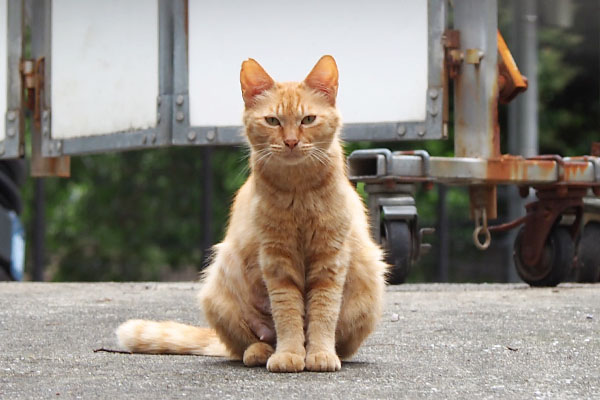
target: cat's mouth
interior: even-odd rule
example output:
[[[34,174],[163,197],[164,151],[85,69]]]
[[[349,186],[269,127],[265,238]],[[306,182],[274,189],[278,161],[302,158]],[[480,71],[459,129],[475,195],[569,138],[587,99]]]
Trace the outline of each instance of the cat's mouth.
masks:
[[[285,148],[279,154],[280,158],[285,161],[284,162],[292,164],[296,164],[300,162],[307,157],[306,156],[305,151],[297,147],[293,149]]]

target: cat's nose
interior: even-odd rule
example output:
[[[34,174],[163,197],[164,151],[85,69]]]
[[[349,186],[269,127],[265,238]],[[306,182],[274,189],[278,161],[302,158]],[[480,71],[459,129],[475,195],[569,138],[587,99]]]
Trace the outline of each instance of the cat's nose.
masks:
[[[286,146],[290,148],[290,150],[293,150],[296,145],[298,144],[298,140],[294,138],[290,138],[284,140]]]

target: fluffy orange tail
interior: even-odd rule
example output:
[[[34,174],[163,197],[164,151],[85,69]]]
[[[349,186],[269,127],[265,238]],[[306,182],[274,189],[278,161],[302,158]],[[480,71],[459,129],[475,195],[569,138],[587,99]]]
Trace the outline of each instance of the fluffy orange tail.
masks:
[[[134,353],[169,354],[185,354],[226,357],[230,354],[213,329],[196,327],[170,321],[160,322],[140,320],[129,320],[118,327],[116,331],[119,343],[123,347]]]

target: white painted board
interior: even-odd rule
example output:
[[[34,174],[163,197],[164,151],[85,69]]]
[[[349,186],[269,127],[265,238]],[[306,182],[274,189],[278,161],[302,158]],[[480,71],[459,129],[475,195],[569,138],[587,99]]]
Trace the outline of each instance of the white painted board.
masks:
[[[6,137],[6,120],[8,87],[8,74],[7,70],[8,62],[7,54],[8,36],[8,25],[7,21],[8,15],[7,4],[7,0],[0,0],[0,141],[3,141]]]
[[[157,99],[159,92],[159,67],[158,0],[111,0],[93,1],[71,0],[52,0],[51,75],[51,130],[53,139],[65,139],[79,137],[87,137],[118,132],[148,129],[156,126],[157,114]]]
[[[336,59],[340,74],[338,105],[345,123],[392,122],[425,121],[428,68],[428,24],[426,0],[372,0],[368,1],[348,0],[253,0],[189,0],[188,30],[190,124],[194,126],[219,126],[240,125],[243,106],[239,84],[239,72],[242,61],[250,57],[256,59],[276,81],[301,81],[323,54],[331,54]]]

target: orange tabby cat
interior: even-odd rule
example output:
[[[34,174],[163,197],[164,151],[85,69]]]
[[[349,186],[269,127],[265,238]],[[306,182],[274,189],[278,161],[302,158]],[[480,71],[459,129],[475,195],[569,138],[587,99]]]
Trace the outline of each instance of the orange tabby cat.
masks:
[[[276,372],[335,371],[341,368],[340,358],[350,358],[373,329],[381,314],[386,268],[380,248],[372,241],[362,201],[348,180],[340,140],[341,120],[335,105],[338,86],[338,69],[332,56],[323,56],[304,81],[299,83],[276,83],[255,60],[249,59],[242,64],[241,75],[242,94],[245,105],[244,117],[245,133],[251,149],[251,175],[236,195],[226,236],[215,248],[214,259],[206,271],[199,298],[208,321],[214,329],[198,328],[176,323],[130,320],[119,327],[117,333],[120,343],[132,352],[214,355],[243,359],[246,366],[266,365],[268,370]]]

